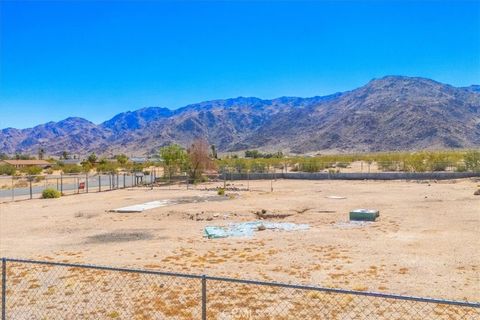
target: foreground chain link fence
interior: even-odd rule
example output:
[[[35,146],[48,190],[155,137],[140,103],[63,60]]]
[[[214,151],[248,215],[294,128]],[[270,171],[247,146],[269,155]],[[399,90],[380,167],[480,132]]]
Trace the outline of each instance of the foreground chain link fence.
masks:
[[[480,303],[474,303],[403,296],[266,282],[142,270],[3,258],[2,263],[2,319],[198,319],[367,319],[480,319]]]

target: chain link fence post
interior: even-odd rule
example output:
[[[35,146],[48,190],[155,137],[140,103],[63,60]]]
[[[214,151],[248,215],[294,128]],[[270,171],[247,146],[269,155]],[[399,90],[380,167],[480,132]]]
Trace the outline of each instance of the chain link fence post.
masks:
[[[202,275],[202,320],[206,320],[207,318],[207,298],[206,277],[205,275]]]
[[[2,314],[1,318],[2,320],[6,320],[6,261],[7,263],[6,258],[2,258],[2,287],[1,291],[2,301],[1,306]]]

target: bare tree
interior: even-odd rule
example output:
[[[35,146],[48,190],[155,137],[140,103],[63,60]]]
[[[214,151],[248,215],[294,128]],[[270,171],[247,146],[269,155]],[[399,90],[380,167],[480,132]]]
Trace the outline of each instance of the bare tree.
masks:
[[[210,157],[210,147],[208,143],[205,139],[196,139],[192,144],[188,150],[189,162],[189,173],[190,179],[195,180],[193,181],[200,179],[202,175],[205,170],[214,169],[215,165],[214,161]]]

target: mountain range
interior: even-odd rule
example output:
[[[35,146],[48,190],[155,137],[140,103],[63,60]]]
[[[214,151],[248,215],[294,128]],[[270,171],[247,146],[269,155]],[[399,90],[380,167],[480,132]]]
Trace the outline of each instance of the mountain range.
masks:
[[[173,143],[187,146],[196,138],[205,138],[221,152],[232,152],[250,149],[296,153],[325,152],[361,152],[480,147],[480,86],[456,87],[425,78],[398,76],[388,76],[378,79],[373,79],[365,85],[350,91],[308,98],[288,97],[266,100],[253,97],[243,97],[202,102],[174,110],[157,107],[151,107],[121,113],[98,125],[81,118],[73,117],[57,122],[50,122],[26,129],[5,128],[0,131],[0,153],[23,153],[36,154],[41,147],[49,155],[59,155],[64,151],[84,155],[91,152],[105,155],[123,153],[130,155],[148,155],[157,152],[159,147]]]

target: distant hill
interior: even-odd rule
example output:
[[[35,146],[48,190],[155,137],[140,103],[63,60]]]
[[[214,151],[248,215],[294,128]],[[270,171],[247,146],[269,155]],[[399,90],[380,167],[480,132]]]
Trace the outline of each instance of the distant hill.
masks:
[[[220,151],[239,151],[247,149],[256,149],[302,153],[321,151],[352,152],[452,148],[480,148],[480,85],[460,88],[423,78],[398,76],[388,76],[380,79],[375,79],[363,86],[354,90],[327,96],[310,98],[284,97],[268,100],[251,97],[209,101],[191,105],[176,110],[154,107],[121,113],[98,125],[81,118],[69,118],[59,122],[51,122],[27,129],[6,128],[0,131],[0,152],[11,154],[18,152],[36,154],[39,148],[45,149],[48,154],[59,154],[63,151],[84,154],[95,151],[100,154],[121,153],[140,155],[154,153],[159,147],[175,142],[186,146],[195,138],[204,137]]]

